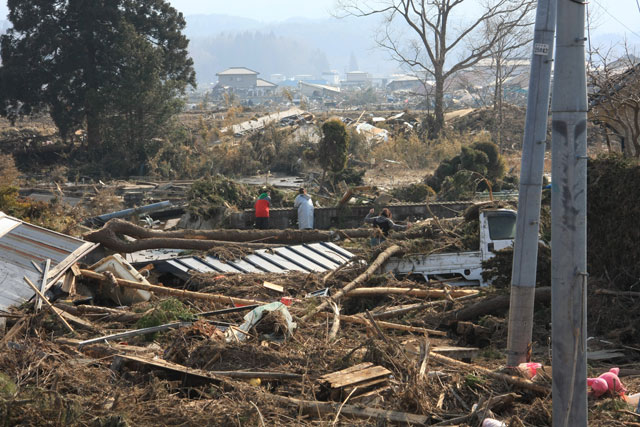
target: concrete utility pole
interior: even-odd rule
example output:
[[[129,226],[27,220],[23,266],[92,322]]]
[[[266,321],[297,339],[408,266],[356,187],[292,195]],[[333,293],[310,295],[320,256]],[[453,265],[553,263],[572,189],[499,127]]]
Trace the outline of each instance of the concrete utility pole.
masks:
[[[534,300],[535,290],[541,196],[546,140],[551,72],[553,60],[553,46],[556,22],[556,0],[539,0],[537,6],[526,117],[521,164],[518,209],[512,271],[508,336],[507,366],[515,366],[526,361],[532,337]]]
[[[557,12],[558,27],[557,34],[553,99],[552,174],[552,304],[553,426],[587,427],[586,342],[586,290],[587,282],[586,259],[586,190],[587,158],[586,154],[587,136],[586,130],[587,110],[585,59],[585,33],[584,29],[586,3],[581,0],[559,0]]]

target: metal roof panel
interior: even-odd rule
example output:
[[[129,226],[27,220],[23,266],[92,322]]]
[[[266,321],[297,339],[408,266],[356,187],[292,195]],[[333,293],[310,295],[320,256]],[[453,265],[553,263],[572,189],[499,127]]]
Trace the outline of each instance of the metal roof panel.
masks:
[[[23,276],[27,277],[35,284],[39,284],[42,280],[42,274],[36,270],[32,263],[40,264],[47,259],[51,259],[51,268],[48,278],[49,286],[56,280],[76,261],[97,246],[79,239],[30,224],[0,212],[0,266],[0,309],[5,309],[12,305],[19,305],[32,296],[34,292],[24,283]]]

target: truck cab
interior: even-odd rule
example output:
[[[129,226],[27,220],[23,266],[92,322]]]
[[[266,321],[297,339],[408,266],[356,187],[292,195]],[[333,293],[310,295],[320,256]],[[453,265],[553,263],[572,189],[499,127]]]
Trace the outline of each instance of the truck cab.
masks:
[[[498,251],[512,246],[515,237],[516,221],[516,212],[509,209],[486,209],[479,212],[479,250],[473,251],[446,253],[439,253],[428,255],[411,255],[401,258],[393,258],[383,267],[384,271],[391,272],[400,276],[421,277],[428,282],[435,280],[446,280],[449,284],[461,286],[485,286],[489,285],[482,278],[482,262],[492,258]]]

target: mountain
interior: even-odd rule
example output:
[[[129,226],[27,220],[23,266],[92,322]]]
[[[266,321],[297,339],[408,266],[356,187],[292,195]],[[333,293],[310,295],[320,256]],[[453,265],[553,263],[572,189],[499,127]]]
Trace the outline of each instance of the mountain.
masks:
[[[310,74],[319,79],[321,72],[335,69],[342,73],[349,71],[350,56],[355,56],[361,69],[375,75],[389,74],[398,68],[397,64],[389,59],[387,53],[377,48],[373,38],[377,24],[377,18],[318,19],[293,18],[280,22],[265,23],[255,20],[222,15],[188,15],[185,33],[190,40],[190,52],[194,60],[198,81],[202,84],[208,84],[217,80],[216,73],[233,66],[244,66],[260,72],[260,77],[269,80],[271,74],[283,74],[290,77],[299,74]]]

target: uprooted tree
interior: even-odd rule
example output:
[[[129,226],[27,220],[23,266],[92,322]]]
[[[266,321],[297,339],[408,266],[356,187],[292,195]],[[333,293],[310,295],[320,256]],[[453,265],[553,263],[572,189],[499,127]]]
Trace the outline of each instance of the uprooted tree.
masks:
[[[531,0],[524,1],[512,0],[490,0],[480,5],[476,2],[461,0],[438,0],[434,1],[414,0],[386,0],[375,2],[367,2],[360,0],[340,0],[338,4],[339,14],[359,17],[383,15],[383,24],[376,41],[379,46],[389,51],[394,59],[428,79],[434,79],[434,119],[429,136],[438,137],[444,125],[444,93],[447,81],[460,72],[495,54],[495,47],[499,45],[499,41],[521,27],[535,8],[535,2]],[[491,33],[484,32],[486,22],[491,22]],[[470,9],[477,13],[469,13]],[[408,36],[402,29],[407,30]]]
[[[183,93],[187,85],[195,86],[195,74],[187,50],[188,41],[182,32],[186,24],[183,16],[163,0],[149,1],[118,0],[107,2],[28,0],[9,0],[9,18],[13,26],[1,38],[2,66],[0,70],[0,114],[12,119],[38,111],[50,113],[64,140],[77,130],[87,127],[87,145],[100,155],[119,150],[130,156],[144,157],[150,147],[145,146],[155,137],[162,136],[162,126],[178,109],[177,97]],[[119,142],[117,146],[105,147],[104,142],[108,139]]]

